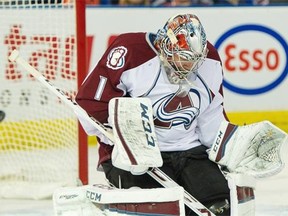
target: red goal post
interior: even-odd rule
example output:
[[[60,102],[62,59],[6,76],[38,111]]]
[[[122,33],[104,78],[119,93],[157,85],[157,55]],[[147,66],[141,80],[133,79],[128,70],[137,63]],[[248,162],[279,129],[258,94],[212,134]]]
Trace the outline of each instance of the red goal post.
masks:
[[[25,72],[18,65],[7,60],[12,50],[17,49],[26,60],[46,77],[51,83],[65,91],[67,95],[74,97],[78,87],[84,79],[87,73],[85,11],[85,0],[73,0],[68,2],[36,0],[5,0],[0,2],[0,43],[2,43],[0,51],[0,145],[0,198],[44,198],[51,197],[55,188],[62,186],[69,186],[76,185],[79,178],[83,184],[88,184],[88,157],[87,136],[81,127],[74,113],[53,94]]]

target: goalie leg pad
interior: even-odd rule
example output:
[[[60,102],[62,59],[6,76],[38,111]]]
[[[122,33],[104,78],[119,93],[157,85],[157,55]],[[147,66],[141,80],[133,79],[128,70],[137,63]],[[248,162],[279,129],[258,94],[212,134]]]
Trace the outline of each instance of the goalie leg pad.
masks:
[[[255,196],[254,191],[256,186],[256,182],[254,177],[243,174],[238,174],[230,173],[226,175],[228,182],[228,183],[230,190],[231,213],[231,215],[236,216],[254,216],[255,214]]]
[[[177,201],[173,201],[169,202],[158,202],[138,203],[127,203],[109,204],[109,211],[113,212],[124,213],[129,215],[133,215],[137,214],[142,215],[161,215],[165,216],[170,215],[170,216],[177,215],[185,215],[180,213],[179,208],[179,202]]]
[[[90,200],[86,198],[86,194],[85,187],[68,187],[66,188],[59,188],[54,191],[53,196],[53,201],[54,215],[57,216],[93,216],[97,215],[100,216],[104,215],[102,210],[95,206]]]
[[[122,189],[115,188],[105,185],[88,185],[74,188],[60,188],[55,191],[53,195],[53,200],[55,216],[90,216],[113,215],[113,213],[121,215],[171,215],[171,216],[175,215],[185,216],[184,201],[184,189],[180,186],[169,188],[164,188],[142,189],[138,188]]]
[[[113,188],[108,186],[98,185],[94,185],[92,186],[86,187],[86,197],[94,203],[103,204],[109,204],[108,207],[109,211],[123,213],[131,215],[131,214],[142,215],[185,215],[184,204],[184,189],[180,186],[168,188],[159,188],[145,189],[137,188],[123,189]]]

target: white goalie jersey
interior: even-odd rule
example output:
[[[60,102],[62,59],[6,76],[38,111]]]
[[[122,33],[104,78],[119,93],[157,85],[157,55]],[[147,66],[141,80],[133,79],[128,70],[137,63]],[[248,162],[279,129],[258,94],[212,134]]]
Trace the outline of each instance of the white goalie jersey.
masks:
[[[222,82],[223,76],[221,62],[218,54],[215,48],[208,41],[208,55],[196,74],[192,75],[189,80],[190,84],[187,94],[180,94],[181,88],[178,84],[171,84],[168,80],[167,75],[153,46],[153,40],[155,35],[148,33],[128,33],[117,37],[104,54],[96,66],[90,73],[80,88],[75,100],[91,115],[102,123],[108,123],[108,104],[111,99],[117,97],[146,97],[151,100],[153,108],[153,115],[156,133],[160,150],[163,151],[180,151],[189,149],[203,144],[210,148],[220,124],[222,120],[226,119],[223,105]],[[88,134],[101,137],[101,134],[88,124],[82,123]],[[100,150],[100,156],[104,161],[110,149],[109,145],[101,145]],[[101,141],[105,144],[109,144],[107,140],[103,139]]]

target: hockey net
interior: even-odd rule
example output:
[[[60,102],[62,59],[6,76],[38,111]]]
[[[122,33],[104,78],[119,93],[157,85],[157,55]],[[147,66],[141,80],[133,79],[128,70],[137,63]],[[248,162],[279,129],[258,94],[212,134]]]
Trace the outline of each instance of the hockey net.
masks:
[[[16,64],[8,61],[8,56],[16,48],[26,60],[39,71],[52,83],[65,91],[67,95],[74,96],[81,81],[86,74],[85,63],[85,27],[85,1],[77,0],[73,1],[41,0],[5,0],[0,2],[0,41],[1,45],[0,54],[0,152],[0,198],[42,198],[51,197],[56,187],[63,186],[76,185],[79,178],[87,184],[87,138],[80,128],[74,113],[53,94]],[[81,136],[81,146],[79,141]]]

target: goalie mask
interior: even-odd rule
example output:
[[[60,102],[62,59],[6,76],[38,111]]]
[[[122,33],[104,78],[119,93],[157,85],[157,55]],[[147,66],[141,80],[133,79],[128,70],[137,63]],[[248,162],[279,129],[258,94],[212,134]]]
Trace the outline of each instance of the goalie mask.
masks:
[[[162,29],[158,30],[154,44],[159,54],[160,58],[163,63],[167,73],[169,79],[171,83],[177,84],[184,80],[187,80],[187,77],[194,72],[196,72],[200,66],[207,55],[208,51],[207,46],[206,34],[202,25],[198,17],[192,14],[187,14],[183,15],[177,15],[169,19]]]

